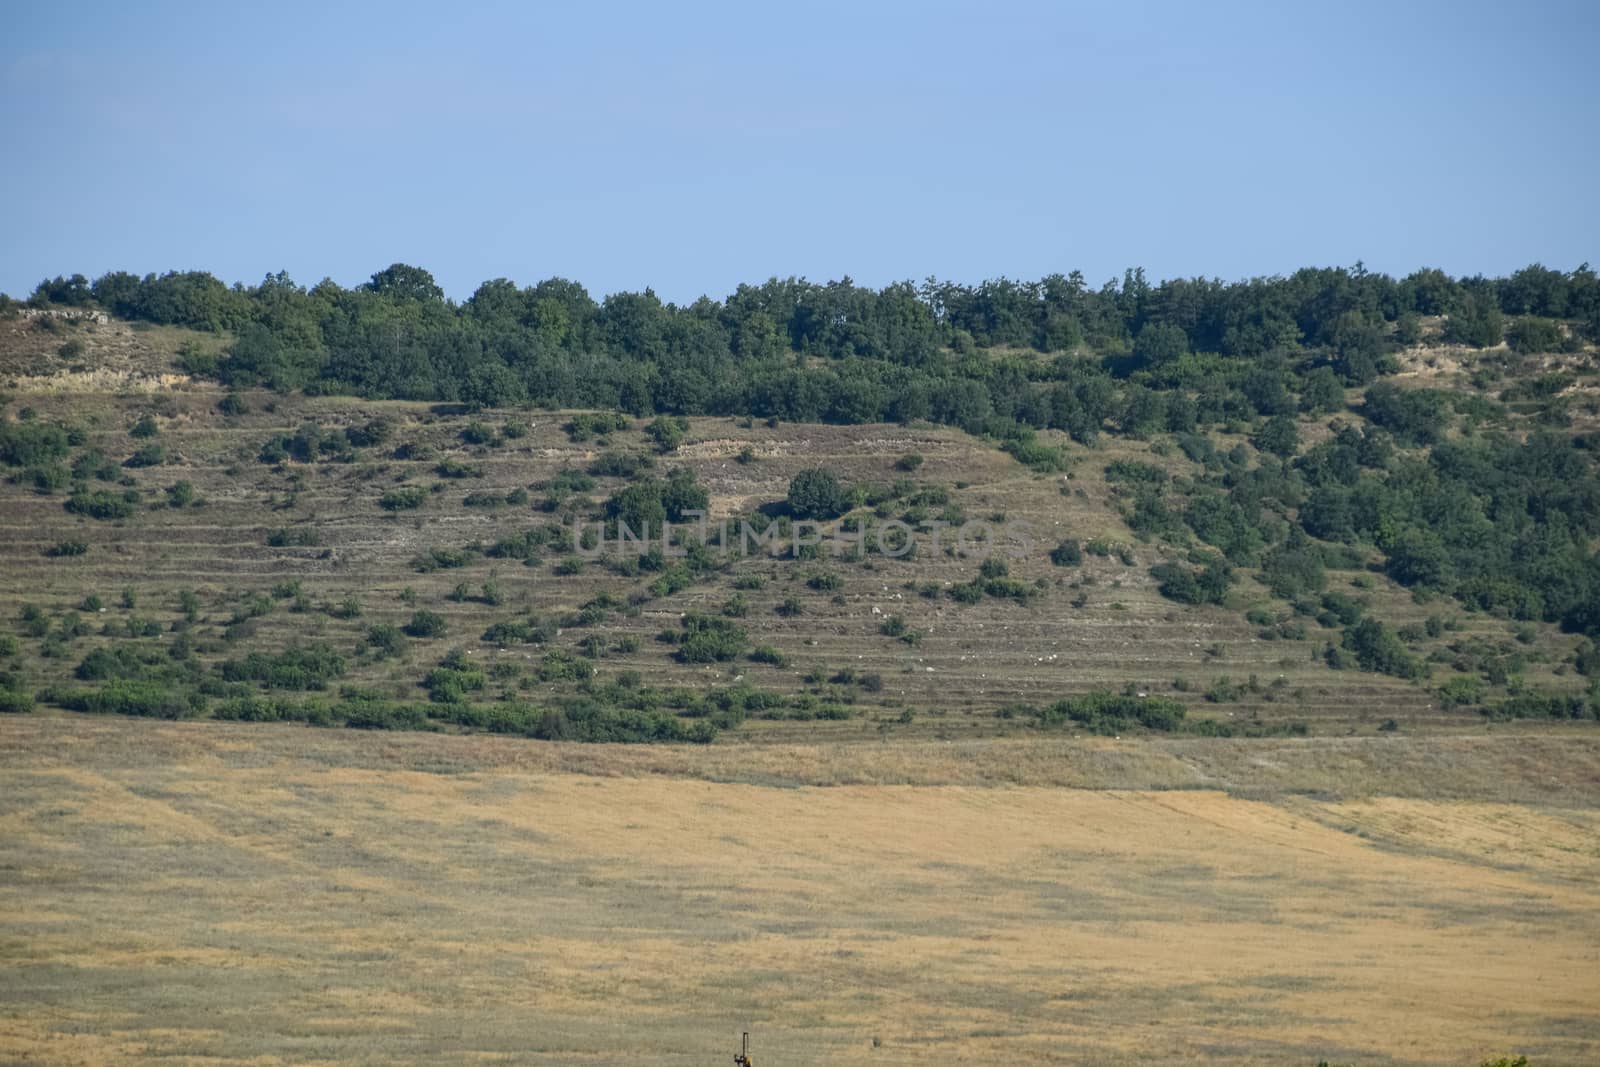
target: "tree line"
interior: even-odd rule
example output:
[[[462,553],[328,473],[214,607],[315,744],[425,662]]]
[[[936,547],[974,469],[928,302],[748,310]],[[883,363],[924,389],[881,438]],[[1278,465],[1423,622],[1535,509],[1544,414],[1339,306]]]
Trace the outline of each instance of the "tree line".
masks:
[[[1246,395],[1243,379],[1260,368],[1294,388],[1366,384],[1387,369],[1388,353],[1419,338],[1423,316],[1445,316],[1444,339],[1463,344],[1559,348],[1600,336],[1600,278],[1586,265],[1566,273],[1534,265],[1503,278],[1454,278],[1431,268],[1397,279],[1361,268],[1303,269],[1291,275],[1229,283],[1203,278],[1149,282],[1141,269],[1094,289],[1078,272],[1027,282],[997,279],[970,286],[932,279],[871,289],[845,279],[823,284],[792,278],[741,286],[723,301],[665,304],[651,291],[618,293],[597,301],[579,284],[556,277],[525,288],[501,278],[482,284],[465,303],[448,301],[427,270],[396,263],[351,289],[326,280],[307,289],[280,272],[254,286],[228,285],[204,271],[59,277],[42,282],[26,302],[34,306],[98,308],[123,318],[232,334],[220,360],[192,353],[188,370],[233,384],[490,406],[586,407],[646,414],[735,414],[848,423],[922,418],[981,431],[993,418],[1087,433],[1110,417],[1154,425],[1154,400],[1135,394],[1143,413],[1111,406],[1120,381],[1170,388],[1185,378],[1228,387],[1196,413],[1202,420],[1239,414],[1226,393]],[[17,304],[0,297],[0,313]]]

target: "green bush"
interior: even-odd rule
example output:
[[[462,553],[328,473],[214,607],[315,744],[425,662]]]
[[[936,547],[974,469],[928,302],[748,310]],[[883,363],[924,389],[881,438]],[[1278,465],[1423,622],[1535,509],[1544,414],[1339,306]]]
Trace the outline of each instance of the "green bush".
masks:
[[[159,442],[152,442],[141,447],[124,462],[124,466],[130,468],[145,468],[163,465],[167,459],[165,446]]]
[[[460,431],[459,436],[464,443],[472,445],[487,445],[495,442],[497,438],[494,430],[484,423],[477,421],[472,421]]]
[[[266,544],[271,547],[314,547],[320,543],[319,535],[314,528],[307,526],[276,528],[267,535]]]
[[[268,689],[317,690],[325,688],[328,682],[343,675],[345,668],[345,660],[326,643],[318,642],[304,647],[292,647],[276,654],[252,652],[241,660],[228,660],[218,665],[218,672],[224,680],[232,682],[255,682]]]
[[[588,474],[597,477],[615,477],[632,479],[655,467],[655,461],[647,455],[614,451],[608,451],[600,454],[591,462],[587,469]],[[594,483],[590,479],[585,486],[566,486],[575,492],[582,492],[592,488]]]
[[[1224,604],[1232,579],[1231,568],[1222,560],[1213,560],[1197,571],[1181,564],[1170,562],[1158,564],[1150,569],[1150,574],[1158,583],[1158,592],[1169,599],[1188,604]]]
[[[1049,553],[1052,564],[1063,567],[1077,566],[1081,564],[1083,559],[1083,552],[1077,540],[1068,540],[1060,543]]]
[[[1407,679],[1415,679],[1425,676],[1426,668],[1418,659],[1406,651],[1401,641],[1387,626],[1375,619],[1364,618],[1345,631],[1342,643],[1344,649],[1354,655],[1357,663],[1364,670],[1388,674]]]
[[[44,698],[46,702],[67,710],[95,714],[111,714],[166,719],[190,718],[204,711],[205,701],[198,693],[172,689],[159,682],[117,680],[95,689],[73,689],[53,687],[45,691]]]
[[[80,485],[63,505],[67,511],[98,520],[107,521],[126,519],[133,514],[138,500],[136,489],[125,493],[115,493],[105,490],[90,491]],[[128,499],[131,492],[133,499]]]
[[[1095,733],[1110,734],[1128,732],[1135,728],[1166,732],[1181,728],[1186,712],[1182,703],[1162,698],[1133,696],[1100,690],[1065,700],[1032,712],[1041,726],[1054,726],[1069,722],[1076,723]]]
[[[366,643],[374,649],[379,658],[390,658],[402,655],[405,649],[405,639],[400,627],[390,624],[382,623],[370,626],[366,633]]]
[[[709,743],[718,732],[715,724],[705,719],[687,723],[665,713],[606,707],[593,701],[572,702],[559,710],[545,712],[532,727],[529,734],[537,739],[592,742],[678,742]]]
[[[688,614],[681,621],[682,633],[676,636],[678,661],[686,663],[705,663],[732,660],[742,655],[747,642],[746,631],[728,620],[697,614]]]
[[[0,461],[12,467],[27,467],[45,464],[64,458],[69,450],[68,436],[61,427],[39,423],[0,423]]]
[[[90,449],[78,454],[73,460],[71,466],[71,477],[80,481],[86,481],[92,478],[99,481],[110,482],[116,481],[120,476],[120,469],[98,449]]]
[[[1563,336],[1559,326],[1554,320],[1529,316],[1517,318],[1506,332],[1506,341],[1511,349],[1520,354],[1559,352],[1563,347]]]
[[[443,635],[446,631],[446,623],[441,615],[427,610],[417,610],[403,629],[409,637],[422,639],[433,638]]]
[[[681,417],[663,417],[654,420],[645,427],[645,432],[652,440],[657,450],[663,453],[672,452],[680,446],[689,426],[688,420]]]
[[[627,416],[617,413],[586,413],[575,416],[563,428],[571,441],[578,443],[613,432],[627,429],[629,424]]]
[[[36,704],[32,695],[20,689],[8,688],[0,688],[0,714],[14,714],[31,712]]]
[[[753,662],[767,664],[780,667],[788,666],[788,658],[772,645],[761,645],[751,651],[748,658]]]
[[[429,493],[425,488],[416,486],[402,486],[384,492],[378,500],[379,506],[385,510],[396,511],[420,508],[427,500]]]
[[[484,476],[482,468],[461,462],[453,458],[447,458],[437,463],[434,469],[436,474],[443,478],[454,479],[480,478]]]

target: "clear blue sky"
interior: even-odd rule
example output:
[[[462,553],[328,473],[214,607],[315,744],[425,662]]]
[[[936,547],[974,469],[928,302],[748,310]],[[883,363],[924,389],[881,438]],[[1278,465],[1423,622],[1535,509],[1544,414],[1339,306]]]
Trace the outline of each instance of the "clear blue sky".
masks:
[[[778,274],[879,284],[934,275],[964,281],[1082,269],[1093,284],[1138,264],[1154,278],[1199,274],[1229,279],[1358,261],[1398,275],[1427,264],[1458,273],[1502,273],[1536,260],[1565,270],[1600,256],[1600,5],[1589,3],[946,4],[853,2],[844,4],[385,5],[42,3],[8,5],[0,45],[0,190],[9,214],[0,241],[0,290],[22,296],[44,275],[200,268],[247,283],[282,268],[306,285],[328,276],[349,286],[396,260],[425,267],[459,300],[487,278],[573,277],[599,295],[648,286],[679,302]]]

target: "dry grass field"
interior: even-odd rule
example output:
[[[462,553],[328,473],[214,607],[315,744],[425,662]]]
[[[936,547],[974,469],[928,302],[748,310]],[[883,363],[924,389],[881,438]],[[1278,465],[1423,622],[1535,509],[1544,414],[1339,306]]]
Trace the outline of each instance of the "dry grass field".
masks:
[[[519,740],[38,715],[0,720],[0,1062],[11,1064],[726,1064],[743,1028],[754,1032],[759,1064],[1306,1064],[1468,1064],[1516,1050],[1540,1067],[1600,1060],[1600,746],[1588,735],[1319,739],[916,743],[686,748],[544,744]]]

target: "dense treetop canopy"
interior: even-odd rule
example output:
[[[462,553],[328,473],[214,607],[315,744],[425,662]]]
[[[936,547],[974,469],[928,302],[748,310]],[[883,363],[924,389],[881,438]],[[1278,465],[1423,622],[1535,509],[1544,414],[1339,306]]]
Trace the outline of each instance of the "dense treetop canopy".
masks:
[[[1567,273],[1534,265],[1505,278],[1452,278],[1437,270],[1419,270],[1401,280],[1355,268],[1317,269],[1232,283],[1200,278],[1150,283],[1139,269],[1095,289],[1076,273],[1027,282],[998,279],[972,286],[931,279],[873,290],[843,280],[821,284],[793,278],[741,286],[723,302],[703,298],[685,307],[661,302],[652,291],[613,294],[598,302],[575,282],[554,278],[524,288],[502,278],[486,282],[463,304],[447,301],[427,270],[396,263],[351,290],[326,280],[308,289],[279,273],[252,287],[229,286],[205,272],[57,278],[39,284],[31,304],[99,308],[125,318],[232,333],[226,358],[210,369],[231,383],[490,405],[523,403],[685,414],[735,413],[842,422],[927,418],[977,429],[994,416],[1069,430],[1102,389],[1084,381],[1102,375],[1162,387],[1210,379],[1218,369],[1254,374],[1255,394],[1275,392],[1272,375],[1302,374],[1306,391],[1369,382],[1383,369],[1386,350],[1417,340],[1421,316],[1445,316],[1445,340],[1482,347],[1502,342],[1551,348],[1582,335],[1600,336],[1600,278],[1585,265]],[[1088,405],[1063,400],[1049,383],[1089,390]]]

